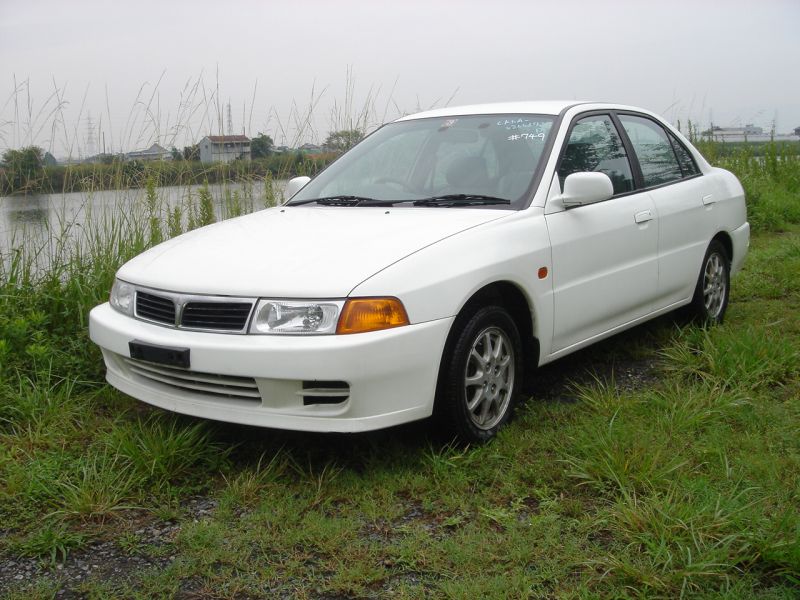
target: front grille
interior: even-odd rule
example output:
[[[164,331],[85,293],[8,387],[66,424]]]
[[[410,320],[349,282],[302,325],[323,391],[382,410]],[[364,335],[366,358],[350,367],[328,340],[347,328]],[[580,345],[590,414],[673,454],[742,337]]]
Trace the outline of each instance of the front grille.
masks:
[[[175,325],[175,304],[171,299],[151,294],[141,291],[137,291],[136,296],[136,315],[141,318],[172,325]]]
[[[192,330],[205,330],[241,333],[245,331],[255,300],[251,298],[195,295],[164,291],[145,289],[137,289],[135,305],[135,317],[174,327]]]
[[[137,375],[155,382],[175,388],[212,397],[260,402],[261,398],[256,382],[253,378],[197,372],[181,368],[151,363],[133,359],[123,358],[131,371]]]
[[[180,326],[188,328],[224,330],[231,331],[244,329],[252,308],[252,303],[216,302],[188,302],[183,309]]]

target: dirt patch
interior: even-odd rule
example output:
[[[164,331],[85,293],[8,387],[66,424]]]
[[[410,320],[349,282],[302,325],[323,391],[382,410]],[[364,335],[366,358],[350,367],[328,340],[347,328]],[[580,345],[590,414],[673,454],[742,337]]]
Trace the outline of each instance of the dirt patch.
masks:
[[[130,515],[131,519],[117,528],[120,533],[118,538],[94,541],[81,549],[69,553],[64,561],[52,562],[44,558],[13,557],[9,556],[0,558],[0,590],[24,589],[38,581],[50,580],[58,583],[57,599],[84,597],[75,590],[85,581],[94,580],[124,582],[137,573],[150,568],[164,568],[175,559],[173,543],[182,526],[174,521],[163,521],[141,513]],[[193,497],[183,505],[185,522],[195,522],[210,515],[216,507],[217,501],[202,497]]]

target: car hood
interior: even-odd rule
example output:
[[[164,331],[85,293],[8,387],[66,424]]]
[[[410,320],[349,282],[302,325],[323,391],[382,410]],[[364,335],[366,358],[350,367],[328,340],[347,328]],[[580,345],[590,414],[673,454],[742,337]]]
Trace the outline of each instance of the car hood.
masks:
[[[290,207],[278,207],[222,222],[193,231],[154,247],[125,264],[118,272],[118,278],[135,284],[184,293],[248,296],[328,298],[345,297],[357,285],[393,263],[433,243],[476,226],[512,214],[506,210],[451,208]]]

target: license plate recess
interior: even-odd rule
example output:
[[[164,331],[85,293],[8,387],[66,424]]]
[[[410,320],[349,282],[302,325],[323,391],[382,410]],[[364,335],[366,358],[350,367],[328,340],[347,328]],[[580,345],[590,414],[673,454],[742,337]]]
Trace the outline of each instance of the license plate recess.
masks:
[[[146,343],[136,340],[129,342],[130,357],[134,359],[170,366],[174,366],[188,369],[190,365],[190,349],[186,348],[163,346]]]

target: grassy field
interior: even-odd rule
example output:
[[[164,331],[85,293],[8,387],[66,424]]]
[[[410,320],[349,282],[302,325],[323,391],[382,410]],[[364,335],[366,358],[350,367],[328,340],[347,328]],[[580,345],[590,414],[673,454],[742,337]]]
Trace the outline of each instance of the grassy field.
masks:
[[[8,598],[251,598],[676,598],[797,598],[800,583],[800,160],[776,151],[757,160],[743,151],[716,161],[739,174],[748,194],[754,241],[744,271],[735,280],[726,324],[706,331],[671,317],[657,320],[541,369],[528,401],[494,443],[464,449],[439,438],[423,423],[365,435],[331,436],[277,432],[176,417],[123,396],[104,384],[100,354],[86,336],[87,309],[105,299],[117,266],[152,243],[181,229],[181,218],[159,213],[157,197],[137,215],[88,228],[82,250],[65,248],[45,273],[30,268],[35,253],[18,252],[0,276],[0,589]]]

